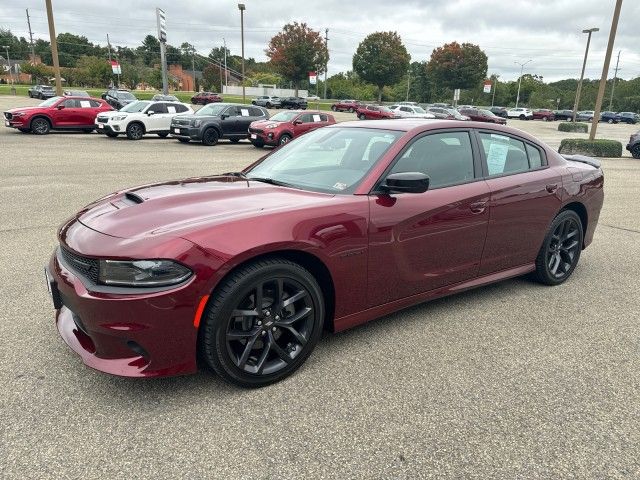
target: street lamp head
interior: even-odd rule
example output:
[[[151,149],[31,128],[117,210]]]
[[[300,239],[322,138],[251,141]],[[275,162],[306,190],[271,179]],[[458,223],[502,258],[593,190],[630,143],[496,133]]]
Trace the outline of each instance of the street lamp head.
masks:
[[[244,11],[245,9],[245,4],[241,3],[240,4],[239,2],[238,7],[240,11]]]
[[[595,27],[594,28],[586,29],[585,29],[581,32],[586,33],[590,33],[599,31],[599,28]]]

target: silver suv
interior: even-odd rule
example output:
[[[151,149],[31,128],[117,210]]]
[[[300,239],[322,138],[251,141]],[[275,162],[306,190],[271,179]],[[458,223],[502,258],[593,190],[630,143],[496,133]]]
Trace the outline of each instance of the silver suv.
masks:
[[[254,99],[250,102],[254,105],[261,106],[268,108],[279,108],[281,105],[281,99],[276,96],[259,96]]]

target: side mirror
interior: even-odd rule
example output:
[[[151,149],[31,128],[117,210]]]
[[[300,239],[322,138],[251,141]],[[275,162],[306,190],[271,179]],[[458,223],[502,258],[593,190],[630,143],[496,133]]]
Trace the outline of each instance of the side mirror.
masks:
[[[221,120],[224,120],[230,116],[226,114],[221,114],[220,116]]]
[[[147,115],[150,116],[155,114],[155,112],[151,110],[152,111],[147,111]]]
[[[292,123],[295,125],[299,125],[303,123],[301,120],[297,120]]]
[[[65,108],[66,107],[62,104],[58,104],[56,108],[59,110],[61,110]]]
[[[388,193],[423,193],[427,191],[429,187],[430,179],[428,175],[420,172],[401,172],[388,175],[380,188]]]

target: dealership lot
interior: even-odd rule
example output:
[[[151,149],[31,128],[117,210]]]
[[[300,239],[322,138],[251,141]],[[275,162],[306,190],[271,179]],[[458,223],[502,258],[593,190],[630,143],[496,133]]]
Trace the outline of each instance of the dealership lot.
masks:
[[[640,473],[639,455],[640,433],[640,308],[638,298],[640,267],[640,161],[629,158],[604,160],[606,199],[593,245],[584,252],[574,276],[560,287],[549,289],[521,278],[408,309],[342,334],[326,334],[305,366],[288,380],[261,390],[250,391],[233,388],[206,371],[190,377],[155,380],[136,380],[113,377],[87,369],[57,336],[42,269],[56,244],[55,229],[67,217],[92,200],[117,189],[142,183],[238,170],[264,154],[246,142],[209,147],[150,136],[138,142],[81,133],[54,133],[43,138],[0,127],[0,297],[3,303],[0,312],[0,476],[31,478],[103,477],[220,478],[632,478]],[[557,123],[509,121],[555,146],[567,135],[557,131]],[[599,136],[626,142],[636,126],[600,125]],[[24,98],[0,97],[0,110],[28,103]],[[355,118],[347,113],[335,115],[338,121]]]

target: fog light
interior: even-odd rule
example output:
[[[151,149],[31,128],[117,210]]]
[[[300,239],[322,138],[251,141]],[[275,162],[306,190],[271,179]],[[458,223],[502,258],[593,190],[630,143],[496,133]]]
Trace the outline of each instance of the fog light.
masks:
[[[113,128],[116,131],[120,131],[120,126],[118,125],[113,125],[112,129]]]
[[[273,139],[274,135],[273,133],[269,133],[268,136],[270,139]]]

